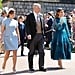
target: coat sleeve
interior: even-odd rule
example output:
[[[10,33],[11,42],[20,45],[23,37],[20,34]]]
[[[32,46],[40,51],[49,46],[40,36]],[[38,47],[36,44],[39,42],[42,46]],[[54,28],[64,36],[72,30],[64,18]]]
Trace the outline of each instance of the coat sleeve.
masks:
[[[30,33],[30,16],[28,14],[26,21],[26,25],[25,23],[26,27],[26,32],[28,36]]]

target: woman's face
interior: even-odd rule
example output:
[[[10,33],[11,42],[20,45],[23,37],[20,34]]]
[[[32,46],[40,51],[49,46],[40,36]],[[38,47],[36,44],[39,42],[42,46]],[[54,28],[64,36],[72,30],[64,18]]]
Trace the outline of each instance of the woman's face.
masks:
[[[59,17],[63,17],[64,15],[64,10],[62,10],[58,13],[59,15]]]
[[[9,17],[13,19],[15,17],[15,13],[11,14],[9,14]]]

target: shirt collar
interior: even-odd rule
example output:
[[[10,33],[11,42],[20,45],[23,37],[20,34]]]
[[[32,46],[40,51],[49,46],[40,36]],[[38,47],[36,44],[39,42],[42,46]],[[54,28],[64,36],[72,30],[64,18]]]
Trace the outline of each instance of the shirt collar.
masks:
[[[37,20],[37,16],[38,14],[34,12],[33,11],[36,22]]]

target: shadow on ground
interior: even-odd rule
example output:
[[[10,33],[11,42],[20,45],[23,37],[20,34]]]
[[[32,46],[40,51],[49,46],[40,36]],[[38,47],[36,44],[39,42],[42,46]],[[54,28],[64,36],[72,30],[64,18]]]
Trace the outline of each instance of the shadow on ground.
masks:
[[[39,70],[36,70],[32,72],[28,70],[24,70],[22,71],[18,71],[16,72],[4,73],[0,75],[14,75],[24,73],[32,73],[39,72]],[[62,70],[66,68],[62,68],[62,69],[58,67],[50,67],[46,68],[47,70],[48,71],[53,71]],[[42,71],[41,70],[41,72],[42,72]]]
[[[53,67],[49,67],[48,66],[47,71],[51,71],[60,70],[66,69],[65,68]]]
[[[32,71],[34,72],[27,70],[22,70],[24,71],[19,71],[7,73],[4,73],[0,74],[1,75],[14,75],[24,73],[33,73],[38,71],[39,70]]]

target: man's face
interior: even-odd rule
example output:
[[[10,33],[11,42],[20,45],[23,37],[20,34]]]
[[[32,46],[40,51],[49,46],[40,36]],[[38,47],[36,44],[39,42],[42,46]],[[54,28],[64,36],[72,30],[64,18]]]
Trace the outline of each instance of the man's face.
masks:
[[[34,6],[34,9],[33,10],[37,13],[38,13],[42,10],[38,7],[40,6]]]

